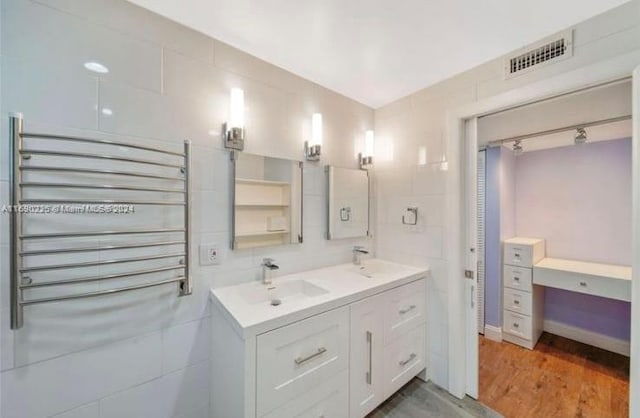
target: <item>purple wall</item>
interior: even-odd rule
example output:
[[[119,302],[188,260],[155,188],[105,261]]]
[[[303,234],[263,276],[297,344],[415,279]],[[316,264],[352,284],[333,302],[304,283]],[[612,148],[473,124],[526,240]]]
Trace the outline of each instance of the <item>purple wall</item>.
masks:
[[[622,139],[526,153],[516,159],[516,230],[518,236],[530,236],[546,238],[547,256],[605,263],[631,265],[631,139]],[[629,340],[630,330],[630,303],[547,288],[545,292],[545,318],[621,339]]]

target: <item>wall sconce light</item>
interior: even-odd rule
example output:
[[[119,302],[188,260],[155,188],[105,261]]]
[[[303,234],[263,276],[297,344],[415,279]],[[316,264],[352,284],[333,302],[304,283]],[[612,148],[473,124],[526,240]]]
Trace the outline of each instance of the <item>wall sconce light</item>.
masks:
[[[373,156],[375,147],[374,132],[373,130],[367,130],[365,134],[365,147],[364,152],[360,153],[358,157],[359,161],[360,168],[363,169],[373,164]]]
[[[225,146],[227,148],[243,151],[244,147],[245,132],[244,129],[244,93],[242,89],[238,88],[232,88],[230,91],[230,96],[229,119],[223,126],[223,131]]]
[[[304,150],[305,158],[310,161],[317,161],[320,159],[322,142],[323,138],[322,115],[319,113],[314,113],[312,116],[311,134],[311,138],[309,141],[305,141]]]

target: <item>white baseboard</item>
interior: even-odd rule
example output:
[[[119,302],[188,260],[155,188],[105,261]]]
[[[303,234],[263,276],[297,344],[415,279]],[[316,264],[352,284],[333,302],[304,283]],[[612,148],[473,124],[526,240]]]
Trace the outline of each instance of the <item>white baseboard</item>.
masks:
[[[597,347],[626,356],[630,356],[630,342],[579,328],[558,322],[549,320],[544,320],[544,331],[583,343]]]
[[[488,339],[499,342],[503,341],[502,340],[502,329],[501,327],[497,327],[485,324],[484,331],[484,336]]]

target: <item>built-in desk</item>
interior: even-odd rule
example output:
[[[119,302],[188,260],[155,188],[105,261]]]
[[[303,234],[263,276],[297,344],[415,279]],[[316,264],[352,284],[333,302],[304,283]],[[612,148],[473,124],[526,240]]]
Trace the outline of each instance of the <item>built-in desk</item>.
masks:
[[[539,285],[624,301],[631,302],[631,286],[632,268],[628,266],[614,265],[553,258],[544,258],[533,266],[533,283]]]

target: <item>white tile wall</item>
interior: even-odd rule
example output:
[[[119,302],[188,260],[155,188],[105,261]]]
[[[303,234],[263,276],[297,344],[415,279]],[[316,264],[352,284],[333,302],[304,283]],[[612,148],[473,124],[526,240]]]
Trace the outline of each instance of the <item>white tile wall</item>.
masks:
[[[52,418],[100,418],[99,402],[94,402],[87,405],[82,406],[56,415]]]
[[[7,418],[40,417],[58,413],[103,397],[123,389],[148,381],[161,375],[161,334],[157,332],[152,334],[97,348],[2,372],[2,416]]]
[[[139,417],[170,418],[182,415],[191,411],[198,410],[209,403],[209,391],[208,387],[209,371],[209,365],[207,360],[201,362],[175,372],[167,374],[159,378],[125,391],[113,395],[100,400],[100,418]]]
[[[259,279],[261,258],[274,256],[282,267],[282,274],[348,261],[352,244],[368,244],[366,240],[324,241],[324,164],[356,165],[351,140],[373,126],[373,110],[233,48],[121,0],[2,0],[0,60],[1,115],[11,111],[23,111],[28,130],[108,138],[181,149],[184,138],[193,141],[193,260],[194,294],[180,299],[169,286],[115,296],[32,306],[25,310],[25,328],[10,332],[6,288],[0,287],[0,320],[1,416],[5,418],[80,417],[165,417],[200,418],[208,416],[209,404],[208,360],[209,352],[209,288]],[[229,250],[229,200],[230,160],[220,138],[221,125],[227,117],[229,88],[237,85],[246,91],[247,151],[300,160],[306,125],[315,110],[324,113],[326,151],[321,164],[305,166],[305,244],[279,248],[235,251]],[[140,208],[136,215],[126,218],[101,217],[39,218],[33,224],[48,231],[69,229],[79,223],[141,225],[159,216],[170,226],[178,215],[164,210]],[[198,266],[198,244],[216,242],[221,250],[221,264],[214,266]],[[1,145],[0,197],[6,201],[8,142],[3,134]],[[8,244],[5,215],[1,217],[0,270],[7,267]],[[84,69],[83,62],[96,59],[111,69],[108,75],[99,76]],[[88,285],[77,291],[127,284],[126,279]],[[81,276],[107,273],[113,269],[105,268],[64,274]],[[101,252],[96,257],[131,256],[131,252]],[[69,290],[50,288],[41,292],[65,292]],[[63,262],[64,257],[57,257],[51,262]]]
[[[376,146],[384,155],[376,155],[376,197],[378,202],[376,247],[378,255],[397,261],[420,265],[429,265],[431,269],[428,337],[430,354],[428,374],[434,382],[446,388],[448,384],[448,364],[455,359],[448,359],[448,325],[447,310],[448,272],[446,248],[447,233],[444,222],[447,193],[458,193],[458,190],[445,190],[448,172],[442,162],[447,162],[446,135],[446,115],[460,106],[603,60],[620,55],[633,53],[640,57],[640,26],[637,16],[638,1],[629,3],[575,26],[576,45],[573,58],[509,80],[504,79],[502,58],[496,59],[469,71],[417,92],[375,111]],[[400,224],[403,206],[418,205],[421,214],[419,226],[408,228]],[[426,147],[426,165],[419,165],[419,147]],[[389,144],[393,144],[393,159],[388,152]]]

